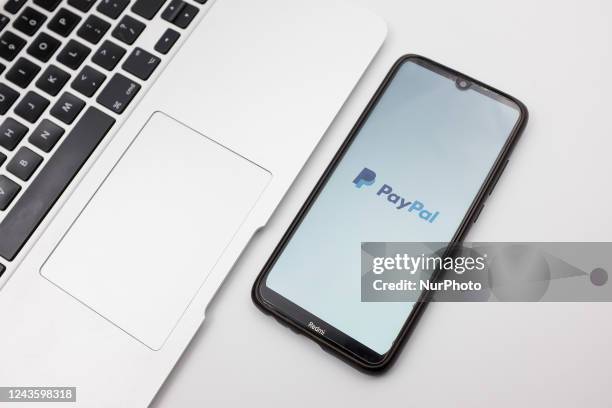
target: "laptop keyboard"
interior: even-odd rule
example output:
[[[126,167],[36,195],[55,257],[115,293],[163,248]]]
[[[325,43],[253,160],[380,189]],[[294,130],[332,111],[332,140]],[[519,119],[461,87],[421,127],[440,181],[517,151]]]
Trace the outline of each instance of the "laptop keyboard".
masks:
[[[8,0],[0,13],[0,277],[20,251],[85,163],[149,80],[165,57],[179,40],[183,30],[189,27],[206,0]],[[149,49],[134,45],[153,22],[159,32],[160,22],[165,26]]]

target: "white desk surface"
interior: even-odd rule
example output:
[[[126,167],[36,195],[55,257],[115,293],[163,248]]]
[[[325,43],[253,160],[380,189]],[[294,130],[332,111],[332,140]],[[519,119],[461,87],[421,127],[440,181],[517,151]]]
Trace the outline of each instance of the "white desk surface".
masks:
[[[433,407],[612,407],[610,384],[612,361],[612,304],[434,304],[429,307],[393,369],[383,377],[367,377],[320,350],[318,346],[259,312],[249,299],[252,282],[299,207],[393,62],[403,53],[418,53],[474,76],[522,99],[530,109],[531,121],[495,191],[468,239],[485,241],[574,240],[612,241],[612,199],[610,178],[612,174],[612,4],[609,0],[524,0],[502,1],[478,0],[447,1],[353,0],[374,10],[387,20],[390,31],[385,45],[271,221],[248,248],[212,303],[204,324],[154,401],[154,407],[293,407],[332,406],[363,407],[406,406]]]

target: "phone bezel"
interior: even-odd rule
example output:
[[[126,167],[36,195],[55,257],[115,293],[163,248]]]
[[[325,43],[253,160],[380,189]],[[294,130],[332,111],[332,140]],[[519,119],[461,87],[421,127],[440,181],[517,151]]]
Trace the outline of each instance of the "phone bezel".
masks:
[[[525,105],[517,99],[477,80],[429,59],[415,54],[408,54],[399,58],[394,64],[360,116],[358,120],[324,172],[259,274],[252,288],[252,300],[263,311],[274,316],[278,321],[299,333],[303,334],[317,342],[324,350],[329,351],[359,369],[369,373],[380,373],[389,368],[425,309],[430,293],[424,292],[412,309],[395,341],[387,353],[380,355],[336,328],[270,289],[265,284],[268,274],[340,162],[364,124],[400,68],[407,61],[414,62],[438,73],[454,79],[460,78],[468,81],[490,96],[515,107],[519,112],[518,120],[461,223],[450,243],[456,243],[462,240],[478,216],[486,199],[490,194],[508,159],[527,123],[529,114]],[[312,321],[316,324],[324,324],[326,332],[322,335],[308,328],[307,323]]]

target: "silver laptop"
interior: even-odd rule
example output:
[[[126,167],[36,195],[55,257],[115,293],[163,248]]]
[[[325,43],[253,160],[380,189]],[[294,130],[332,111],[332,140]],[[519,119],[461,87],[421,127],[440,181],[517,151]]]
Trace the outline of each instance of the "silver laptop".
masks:
[[[144,406],[151,400],[205,317],[208,303],[255,232],[265,224],[383,42],[387,31],[384,22],[366,10],[337,0],[7,0],[0,7],[0,323],[0,386],[75,386],[77,406]]]

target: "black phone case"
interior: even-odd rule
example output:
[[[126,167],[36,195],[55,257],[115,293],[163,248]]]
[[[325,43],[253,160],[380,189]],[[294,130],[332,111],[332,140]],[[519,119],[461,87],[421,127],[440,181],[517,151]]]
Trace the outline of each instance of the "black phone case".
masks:
[[[323,349],[340,358],[361,371],[370,374],[379,374],[384,372],[395,362],[400,351],[425,309],[430,293],[423,293],[408,317],[393,345],[380,362],[373,364],[357,356],[346,349],[296,323],[289,317],[266,302],[261,295],[260,287],[264,284],[265,278],[313,203],[363,125],[402,63],[410,59],[420,60],[441,70],[456,75],[510,100],[519,107],[520,117],[472,204],[450,243],[461,242],[478,216],[487,198],[491,193],[528,121],[529,114],[525,105],[517,99],[507,94],[470,77],[427,58],[414,54],[408,54],[399,58],[394,64],[364,110],[301,208],[256,279],[252,288],[252,299],[256,306],[265,313],[273,316],[281,323],[296,332],[305,335],[319,344]]]

